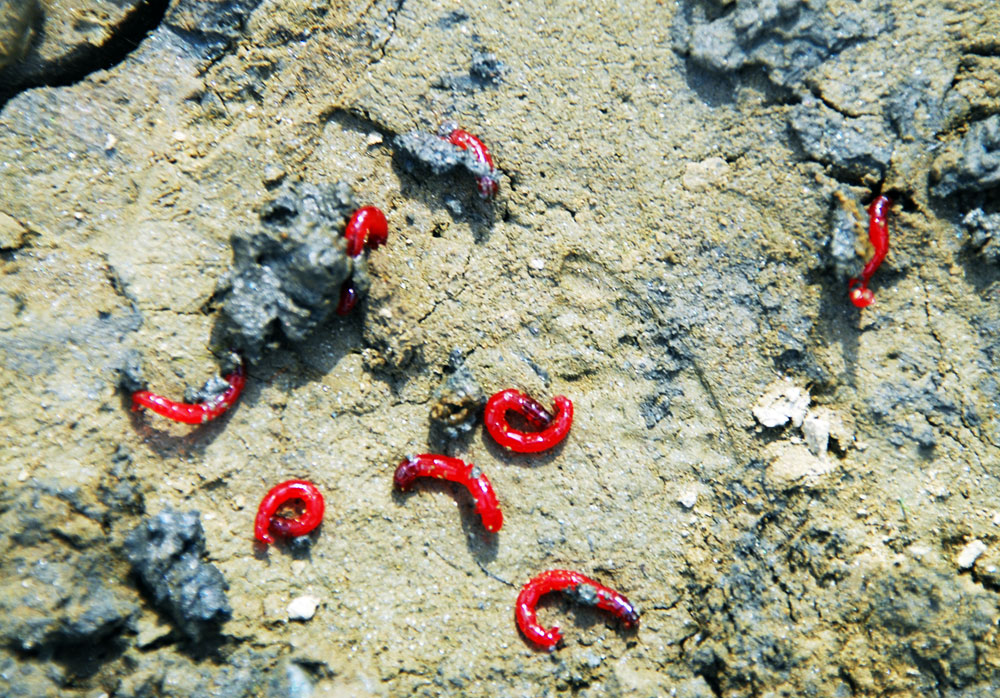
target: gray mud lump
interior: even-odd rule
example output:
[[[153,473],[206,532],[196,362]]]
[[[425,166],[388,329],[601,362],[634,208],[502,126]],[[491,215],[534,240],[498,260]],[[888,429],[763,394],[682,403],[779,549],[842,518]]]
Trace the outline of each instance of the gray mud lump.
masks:
[[[973,123],[961,139],[948,145],[934,162],[932,174],[932,193],[940,197],[946,197],[958,192],[981,192],[1000,188],[1000,115],[995,114],[986,119]]]
[[[205,537],[198,512],[181,512],[168,508],[141,524],[129,534],[125,542],[126,555],[152,599],[154,605],[172,618],[179,630],[192,640],[198,641],[218,631],[218,626],[232,616],[226,593],[228,585],[220,571],[213,564],[203,561],[205,553]]]
[[[463,149],[438,135],[420,130],[414,130],[397,136],[393,142],[393,147],[403,158],[409,169],[415,169],[415,162],[425,167],[434,175],[441,175],[457,169],[464,169],[476,177],[495,176],[495,170],[486,163],[476,159],[475,154],[469,150]],[[447,131],[452,123],[442,128]]]
[[[366,294],[369,284],[364,257],[350,258],[341,230],[355,206],[350,189],[346,184],[319,186],[307,183],[291,183],[283,187],[260,211],[260,224],[256,229],[237,232],[232,237],[233,267],[220,281],[216,294],[222,310],[215,332],[215,343],[222,348],[241,351],[251,363],[258,360],[264,347],[281,339],[299,343],[327,320],[338,304],[342,285],[350,280],[359,296]]]

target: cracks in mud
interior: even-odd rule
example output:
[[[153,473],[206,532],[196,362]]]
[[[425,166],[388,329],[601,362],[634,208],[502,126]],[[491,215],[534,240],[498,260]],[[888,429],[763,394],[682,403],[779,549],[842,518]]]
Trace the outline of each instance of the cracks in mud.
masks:
[[[64,56],[58,58],[36,74],[25,74],[18,63],[0,71],[0,110],[11,99],[26,90],[39,87],[60,87],[75,84],[95,72],[109,69],[120,63],[141,44],[148,34],[161,25],[171,0],[145,0],[127,15],[115,29],[114,34],[102,44],[96,45],[83,42]]]

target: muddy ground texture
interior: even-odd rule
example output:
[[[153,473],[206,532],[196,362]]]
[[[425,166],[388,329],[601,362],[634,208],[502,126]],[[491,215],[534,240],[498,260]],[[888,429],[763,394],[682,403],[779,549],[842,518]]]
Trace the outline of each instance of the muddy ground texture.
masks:
[[[0,0],[0,474],[0,694],[7,696],[798,696],[990,696],[999,693],[1000,496],[1000,7],[992,0],[712,0],[516,3],[401,0],[331,3],[308,0]],[[577,413],[569,439],[550,453],[521,457],[498,448],[476,420],[481,397],[509,387],[572,398]],[[562,626],[566,643],[551,654],[528,645],[512,621],[517,589],[538,571],[573,568],[625,593],[643,612],[637,631],[557,593],[542,600],[540,621]],[[176,399],[224,371],[234,346],[252,357],[244,396],[223,418],[194,428],[130,410],[122,385],[137,381]],[[405,455],[434,450],[475,462],[492,481],[505,514],[502,532],[487,534],[463,489],[434,481],[394,494],[391,473]],[[328,513],[316,533],[264,549],[252,540],[255,508],[268,487],[287,478],[310,478],[324,491]],[[861,312],[848,303],[847,284],[868,256],[864,206],[880,192],[892,197],[889,256],[871,281],[876,305]],[[497,161],[500,194],[490,202],[477,196],[475,163],[419,139],[448,119],[484,139]],[[353,261],[340,236],[348,210],[373,203],[387,212],[390,243]],[[349,316],[329,312],[342,284],[354,281],[364,298]]]

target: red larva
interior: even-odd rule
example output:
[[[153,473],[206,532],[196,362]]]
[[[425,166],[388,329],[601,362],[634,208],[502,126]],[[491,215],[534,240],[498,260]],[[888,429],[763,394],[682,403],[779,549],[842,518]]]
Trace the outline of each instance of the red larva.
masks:
[[[355,211],[345,228],[344,235],[347,241],[347,255],[354,257],[360,255],[364,248],[373,250],[386,243],[388,236],[388,225],[384,214],[379,208],[372,206],[366,206]]]
[[[488,200],[497,194],[499,185],[496,175],[496,170],[492,157],[484,143],[477,137],[459,128],[455,128],[444,138],[457,147],[473,152],[477,161],[489,167],[491,173],[477,177],[477,188],[481,197]]]
[[[639,622],[639,612],[624,595],[597,582],[578,572],[566,570],[557,569],[544,572],[529,581],[522,589],[518,596],[515,607],[515,619],[521,631],[529,640],[550,651],[554,650],[563,637],[557,626],[547,629],[538,624],[536,613],[536,606],[541,596],[553,591],[563,591],[571,594],[577,602],[605,610],[620,618],[624,627],[629,628],[637,626]]]
[[[456,458],[435,454],[420,454],[408,458],[399,465],[394,474],[394,485],[403,491],[408,490],[417,477],[430,477],[451,481],[465,486],[476,500],[476,511],[480,516],[484,527],[488,531],[495,533],[501,529],[503,521],[502,513],[490,481],[477,467]]]
[[[347,242],[347,254],[352,257],[356,257],[361,254],[364,249],[373,250],[386,243],[388,238],[388,225],[384,214],[379,208],[372,206],[364,206],[353,213],[344,230],[344,236]],[[340,316],[349,314],[358,302],[357,290],[349,278],[342,284],[339,299],[335,311]]]
[[[870,306],[874,301],[873,292],[868,287],[868,283],[885,258],[889,249],[889,239],[887,219],[892,200],[881,194],[868,206],[869,220],[869,238],[874,250],[873,258],[863,267],[860,277],[852,278],[849,282],[849,298],[855,307],[862,308]]]
[[[275,539],[269,531],[273,531],[285,537],[296,537],[304,535],[315,529],[321,523],[325,508],[324,499],[316,486],[308,481],[298,480],[290,480],[281,483],[269,490],[260,504],[255,521],[254,533],[257,540],[265,544],[273,543]],[[300,500],[305,506],[304,514],[295,518],[286,518],[275,514],[282,505],[294,500]]]
[[[203,403],[192,404],[177,402],[146,390],[135,391],[131,397],[131,411],[138,411],[145,407],[157,414],[175,421],[190,424],[202,424],[218,417],[224,413],[236,402],[245,386],[245,365],[242,361],[236,370],[223,378],[229,383],[229,388],[217,397]]]
[[[554,396],[555,415],[551,414],[533,398],[515,389],[507,389],[492,396],[487,403],[484,414],[484,421],[488,432],[499,444],[519,453],[535,453],[549,449],[564,439],[571,427],[573,415],[573,406],[571,401],[563,396]],[[510,426],[507,420],[507,414],[510,410],[521,414],[530,425],[541,430],[536,432],[521,431]]]
[[[338,303],[335,309],[336,314],[343,316],[349,314],[357,304],[358,300],[358,295],[352,281],[348,280],[342,284]]]

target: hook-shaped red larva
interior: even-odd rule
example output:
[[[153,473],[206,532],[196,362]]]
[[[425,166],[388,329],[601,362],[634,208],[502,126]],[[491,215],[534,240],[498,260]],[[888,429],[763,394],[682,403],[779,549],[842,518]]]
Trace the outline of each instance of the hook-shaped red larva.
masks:
[[[482,164],[489,168],[489,173],[476,177],[478,193],[484,199],[491,199],[497,194],[499,185],[494,164],[492,157],[484,143],[477,137],[462,129],[455,127],[446,134],[443,138],[459,148],[472,152],[477,162]]]
[[[874,249],[873,257],[863,268],[860,276],[849,280],[849,298],[855,307],[862,308],[870,306],[874,301],[874,294],[868,286],[870,279],[886,257],[889,249],[889,239],[887,217],[892,202],[887,196],[881,195],[875,198],[868,207],[869,219],[869,239]]]
[[[364,248],[371,250],[376,249],[388,240],[388,225],[384,213],[378,208],[374,206],[366,206],[355,211],[345,228],[344,235],[347,241],[347,255],[354,257],[360,255]]]
[[[223,414],[236,402],[244,388],[246,380],[245,363],[241,360],[239,366],[232,372],[224,376],[224,380],[229,384],[228,388],[218,396],[204,402],[192,404],[177,402],[147,390],[134,391],[131,397],[131,411],[139,411],[143,408],[147,408],[157,414],[175,421],[190,424],[202,424],[212,420]]]
[[[429,477],[451,481],[465,486],[476,500],[476,511],[480,516],[485,529],[494,533],[502,528],[503,518],[496,496],[490,482],[478,467],[456,458],[435,454],[422,454],[409,457],[398,466],[394,475],[394,485],[405,492],[418,477]]]
[[[484,422],[489,433],[499,444],[519,453],[535,453],[549,449],[564,439],[571,427],[573,416],[573,406],[571,401],[563,396],[554,396],[555,416],[533,398],[515,389],[507,389],[494,395],[488,400],[484,413]],[[508,411],[518,412],[533,427],[541,430],[536,432],[518,430],[512,427],[507,420]]]
[[[544,572],[530,580],[522,589],[517,598],[515,606],[515,619],[521,631],[529,640],[550,651],[554,650],[563,637],[557,626],[547,629],[538,624],[536,613],[537,604],[541,596],[552,591],[561,591],[569,593],[579,603],[599,608],[610,612],[622,620],[624,627],[629,628],[639,625],[639,612],[624,595],[597,582],[578,572],[568,570],[557,569]]]

